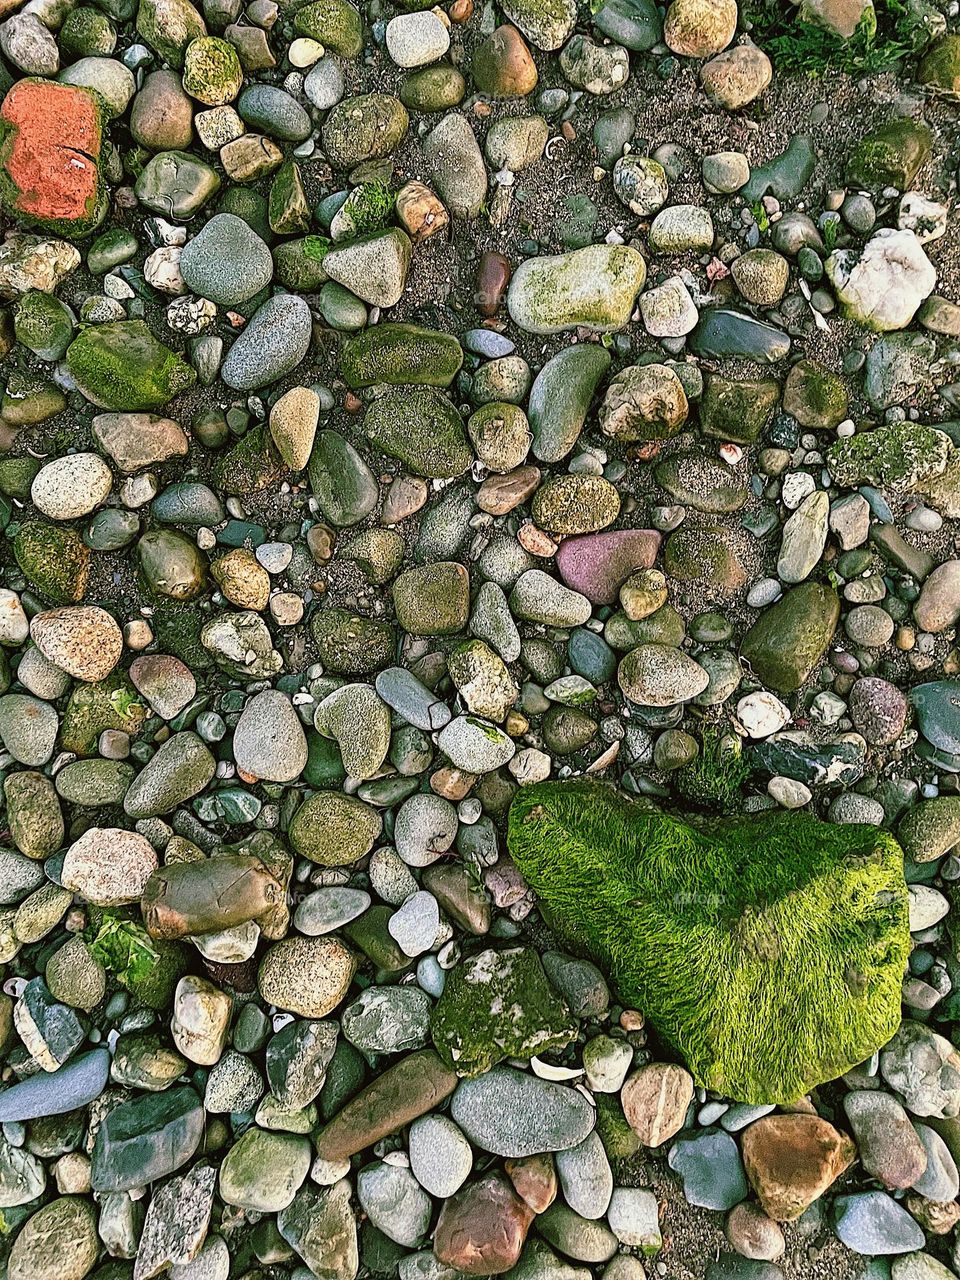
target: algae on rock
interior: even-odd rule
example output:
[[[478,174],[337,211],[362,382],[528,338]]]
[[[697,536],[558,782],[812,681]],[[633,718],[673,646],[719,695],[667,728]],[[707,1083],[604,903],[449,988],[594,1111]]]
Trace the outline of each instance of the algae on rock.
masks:
[[[545,783],[521,788],[511,807],[508,842],[511,855],[539,898],[545,917],[562,941],[604,965],[617,984],[619,997],[647,1015],[665,1041],[683,1056],[699,1085],[743,1102],[786,1104],[866,1059],[895,1033],[900,1021],[900,986],[910,942],[902,853],[891,834],[866,826],[826,824],[800,813],[776,813],[692,826],[663,813],[647,810],[599,783]]]

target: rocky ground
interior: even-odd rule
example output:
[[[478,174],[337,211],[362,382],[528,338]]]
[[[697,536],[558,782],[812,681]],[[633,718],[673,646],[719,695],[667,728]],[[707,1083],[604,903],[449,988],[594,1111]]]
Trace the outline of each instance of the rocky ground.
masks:
[[[954,214],[960,117],[960,9],[955,0],[595,0],[403,2],[332,0],[0,0],[0,760],[3,812],[0,846],[0,1267],[9,1280],[445,1279],[506,1274],[513,1280],[942,1280],[960,1275],[960,1069],[955,912],[960,865],[960,222]]]

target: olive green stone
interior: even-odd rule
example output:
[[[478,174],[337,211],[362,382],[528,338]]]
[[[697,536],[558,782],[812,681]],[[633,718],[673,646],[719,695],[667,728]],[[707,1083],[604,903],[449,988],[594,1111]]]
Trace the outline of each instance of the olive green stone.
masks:
[[[387,665],[393,660],[396,640],[393,627],[388,623],[362,617],[340,608],[329,608],[314,613],[311,619],[311,632],[318,651],[318,657],[326,671],[335,674],[367,674]]]
[[[355,59],[363,48],[363,26],[360,12],[346,0],[320,0],[296,10],[294,25],[298,33],[315,40],[326,48],[346,58]]]
[[[926,125],[906,117],[888,122],[864,137],[853,149],[847,164],[847,182],[870,189],[893,186],[902,191],[909,190],[916,175],[929,158],[932,150],[932,133]]]
[[[173,530],[151,530],[140,539],[137,545],[139,567],[147,589],[155,595],[181,601],[192,600],[204,591],[206,581],[206,561],[196,544],[183,534]]]
[[[93,403],[105,409],[135,411],[160,408],[196,382],[196,373],[178,354],[157,340],[142,320],[128,320],[90,326],[79,333],[67,350],[66,363],[80,390]]]
[[[86,593],[90,568],[91,556],[81,537],[75,530],[47,524],[39,521],[28,521],[21,525],[13,541],[13,550],[18,564],[25,577],[37,592],[58,604],[71,604],[81,601]]]
[[[463,421],[456,407],[435,388],[393,388],[373,402],[367,411],[363,425],[364,432],[373,445],[401,462],[417,475],[433,478],[452,478],[463,474],[471,465],[473,455],[466,438]]]
[[[800,687],[823,657],[835,632],[840,612],[839,596],[829,586],[814,582],[805,582],[794,588],[763,612],[744,637],[740,651],[741,657],[755,676],[766,685],[780,693],[792,693]]]
[[[38,290],[30,290],[20,298],[16,306],[14,320],[16,340],[43,361],[56,361],[62,359],[72,339],[76,320],[69,308],[55,296]]]
[[[411,324],[386,322],[375,326],[344,342],[341,352],[340,372],[347,384],[356,389],[383,383],[398,385],[416,384],[444,387],[452,382],[462,365],[463,353],[459,342],[455,336]]]
[[[715,375],[708,379],[700,404],[700,420],[702,432],[711,437],[740,444],[751,444],[756,442],[771,419],[780,398],[779,384],[773,379],[754,381],[739,381]]]
[[[337,792],[320,792],[308,798],[298,810],[290,826],[289,837],[296,853],[324,866],[342,866],[355,862],[369,852],[381,832],[382,822],[377,811],[357,798]]]
[[[366,161],[382,158],[391,154],[405,137],[409,124],[407,112],[400,99],[387,94],[373,93],[345,99],[332,108],[323,126],[322,136],[324,150],[330,162],[335,168],[349,170]],[[298,14],[298,20],[306,11],[326,7],[325,3],[309,6]]]
[[[462,564],[450,561],[414,567],[401,574],[394,583],[393,598],[398,623],[405,632],[415,635],[449,635],[464,629],[469,615],[470,595],[469,574]]]
[[[453,108],[461,102],[466,92],[466,83],[462,74],[457,68],[446,62],[414,71],[401,84],[399,94],[401,101],[408,109],[425,112],[439,112]]]
[[[283,461],[275,446],[268,426],[262,425],[249,431],[218,459],[213,471],[217,488],[228,494],[242,496],[260,492],[274,484],[278,480],[284,469]]]
[[[551,534],[566,536],[594,532],[605,528],[616,520],[620,510],[620,497],[614,485],[602,477],[573,474],[553,476],[538,489],[531,504],[531,512],[537,525]]]

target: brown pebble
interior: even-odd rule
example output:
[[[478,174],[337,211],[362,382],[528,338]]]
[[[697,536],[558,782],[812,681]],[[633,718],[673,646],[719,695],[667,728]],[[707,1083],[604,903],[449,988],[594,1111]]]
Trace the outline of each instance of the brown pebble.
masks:
[[[564,138],[569,142],[576,140],[576,131],[571,122],[565,121],[562,126],[561,131]]]
[[[455,803],[465,798],[477,782],[479,776],[453,767],[441,767],[432,774],[430,780],[431,790],[436,794]]]
[[[463,24],[469,21],[473,15],[474,9],[474,5],[473,0],[455,0],[448,11],[448,15],[451,21],[458,24]]]
[[[344,399],[344,407],[347,412],[352,413],[358,413],[363,407],[362,401],[353,392],[347,392]]]
[[[336,532],[326,524],[318,523],[309,529],[306,536],[307,545],[314,560],[317,564],[327,564],[332,557],[336,539]]]
[[[521,546],[532,555],[542,558],[552,558],[556,553],[559,544],[535,525],[530,520],[521,526],[516,538]]]
[[[477,495],[477,504],[482,511],[495,516],[505,515],[526,501],[539,485],[541,477],[540,469],[534,466],[522,466],[504,475],[491,475],[481,485]]]
[[[497,251],[488,250],[481,255],[477,277],[477,306],[481,314],[487,317],[492,317],[496,314],[511,276],[512,270],[509,259],[503,254]]]

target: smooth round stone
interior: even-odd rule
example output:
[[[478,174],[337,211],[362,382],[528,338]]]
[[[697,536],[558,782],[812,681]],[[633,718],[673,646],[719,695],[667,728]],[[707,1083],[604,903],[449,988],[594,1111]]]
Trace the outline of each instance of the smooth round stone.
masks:
[[[451,721],[438,735],[437,746],[449,759],[454,766],[467,772],[480,774],[492,772],[506,764],[513,758],[516,748],[512,740],[499,728],[470,716],[460,716]]]
[[[226,308],[238,306],[258,293],[270,283],[273,273],[273,260],[268,246],[245,220],[230,213],[215,214],[184,247],[180,257],[180,270],[186,285],[194,293]]]
[[[387,1054],[404,1052],[422,1047],[428,1039],[431,1002],[425,992],[414,986],[368,987],[356,1002],[344,1009],[341,1020],[342,1031],[347,1040],[364,1053]]]
[[[371,904],[371,895],[362,889],[337,886],[319,889],[305,897],[296,908],[294,923],[298,931],[309,936],[318,936],[335,931],[361,916]]]
[[[9,1087],[0,1094],[0,1123],[6,1124],[65,1113],[85,1106],[101,1094],[108,1081],[110,1066],[109,1053],[103,1048],[73,1058],[53,1073],[40,1072]]]
[[[22,694],[8,694],[0,699],[0,737],[6,750],[20,764],[33,768],[46,764],[52,754],[59,727],[59,720],[54,707],[31,696]]]
[[[440,927],[439,905],[433,894],[423,891],[414,894],[393,914],[388,923],[388,931],[406,956],[416,957],[431,949],[437,937]]]
[[[481,1076],[460,1082],[451,1102],[451,1117],[475,1146],[497,1155],[515,1158],[551,1151],[567,1150],[583,1141],[594,1127],[594,1110],[577,1090],[507,1067],[496,1067]]]
[[[32,1215],[23,1226],[13,1243],[7,1268],[8,1280],[82,1280],[95,1265],[99,1250],[94,1207],[89,1201],[78,1196],[64,1196],[49,1203]]]
[[[313,65],[304,82],[304,92],[311,103],[320,110],[327,110],[335,106],[342,99],[345,89],[345,80],[343,71],[337,59],[329,55],[325,55]]]
[[[107,498],[112,487],[113,479],[110,469],[99,455],[92,453],[67,454],[44,465],[35,477],[31,489],[31,498],[39,510],[52,519],[61,520],[77,519],[91,512]]]
[[[709,1129],[690,1138],[679,1138],[671,1148],[668,1157],[669,1166],[683,1179],[684,1196],[690,1204],[724,1212],[746,1198],[749,1191],[738,1147],[734,1139],[728,1133]]]
[[[62,70],[58,76],[59,82],[93,89],[99,94],[106,106],[107,115],[117,119],[124,114],[135,92],[136,82],[132,73],[121,61],[107,57],[83,57]]]
[[[922,1249],[925,1243],[924,1232],[910,1215],[888,1195],[880,1191],[870,1191],[838,1197],[834,1204],[835,1230],[841,1241],[854,1252],[870,1256],[890,1256]]]
[[[235,731],[233,741],[234,758],[239,769],[251,777],[272,782],[291,782],[299,777],[307,763],[307,743],[302,724],[288,696],[278,690],[268,689],[258,694],[246,704]]]
[[[450,849],[456,836],[459,824],[456,809],[447,799],[428,793],[421,793],[411,797],[403,803],[396,815],[394,837],[397,853],[404,863],[416,867],[428,866]]]
[[[279,294],[265,302],[256,312],[230,350],[222,367],[221,376],[227,385],[238,391],[256,390],[277,380],[294,369],[306,356],[312,334],[312,320],[309,307],[302,297],[289,294]]]
[[[237,101],[237,111],[243,121],[254,130],[288,143],[300,143],[310,136],[312,126],[309,115],[290,93],[274,86],[265,84],[253,84],[247,86],[241,93]]]
[[[406,1248],[415,1248],[420,1244],[429,1227],[433,1206],[429,1197],[409,1169],[379,1162],[362,1169],[357,1178],[357,1197],[372,1224],[392,1241]]]
[[[455,1194],[469,1177],[473,1164],[472,1148],[457,1125],[445,1115],[433,1114],[419,1118],[411,1125],[408,1136],[408,1145],[412,1172],[424,1189],[435,1197],[446,1198]]]
[[[394,62],[399,66],[407,69],[422,66],[435,61],[446,53],[450,45],[449,29],[434,11],[424,11],[398,15],[387,23],[385,35],[387,50]]]
[[[555,1159],[556,1168],[564,1198],[569,1207],[586,1219],[594,1220],[603,1217],[611,1203],[613,1191],[613,1176],[603,1144],[595,1130],[574,1147],[557,1153]]]

